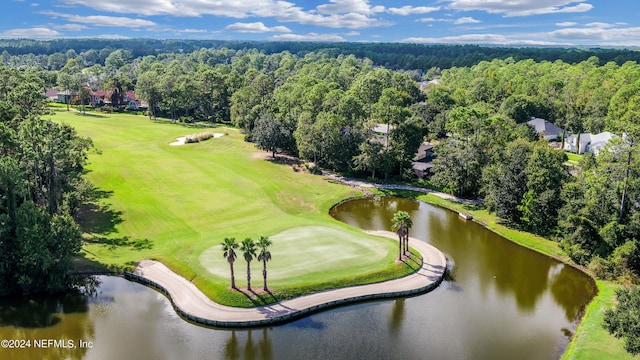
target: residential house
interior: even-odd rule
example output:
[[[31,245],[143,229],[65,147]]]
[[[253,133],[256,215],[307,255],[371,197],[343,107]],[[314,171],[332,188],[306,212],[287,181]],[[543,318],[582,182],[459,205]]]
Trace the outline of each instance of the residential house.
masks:
[[[433,85],[436,86],[440,84],[440,79],[432,79],[434,80],[417,82],[418,88],[419,86],[420,91],[425,92],[427,92],[429,85]]]
[[[429,177],[431,174],[431,170],[433,167],[433,151],[434,145],[427,142],[423,142],[418,149],[412,161],[412,168],[416,176],[421,179]]]
[[[60,91],[57,95],[57,99],[56,102],[64,104],[71,104],[72,94],[70,90],[66,90],[61,92]]]
[[[58,100],[58,95],[60,92],[60,90],[54,89],[46,89],[44,96],[51,102],[57,102]]]
[[[395,129],[396,128],[392,125],[382,124],[376,124],[373,129],[373,132],[379,135],[384,135],[391,134],[389,133]]]
[[[92,93],[91,103],[95,106],[109,105],[113,104],[114,94],[115,94],[114,89],[110,89],[106,90],[100,90]],[[123,101],[122,106],[123,106],[130,110],[144,110],[148,107],[139,99],[138,99],[134,91],[126,91],[123,95]]]
[[[94,107],[96,106],[100,106],[105,105],[107,97],[106,92],[105,90],[100,90],[98,91],[92,92],[91,97],[91,103]]]
[[[124,103],[129,110],[143,110],[147,108],[147,107],[143,105],[140,99],[138,99],[134,91],[126,91],[124,95]]]
[[[611,138],[615,137],[615,135],[609,132],[603,132],[598,134],[584,133],[580,134],[580,140],[578,145],[578,135],[570,135],[565,141],[564,150],[580,154],[585,153],[591,153],[598,155],[599,151],[606,146],[606,145]]]
[[[559,139],[562,135],[564,131],[563,129],[550,122],[547,120],[540,118],[533,117],[526,124],[534,128],[537,133],[544,137],[545,140],[550,141]]]

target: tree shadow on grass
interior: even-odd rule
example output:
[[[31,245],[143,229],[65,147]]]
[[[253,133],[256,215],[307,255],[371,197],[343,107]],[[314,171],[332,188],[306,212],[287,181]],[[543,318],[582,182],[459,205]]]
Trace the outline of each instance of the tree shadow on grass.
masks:
[[[129,247],[133,250],[139,251],[153,249],[154,244],[151,240],[147,239],[131,239],[127,236],[119,237],[108,237],[95,235],[85,239],[86,243],[96,244],[100,244],[106,247],[110,250],[114,250],[120,247]]]
[[[117,225],[123,221],[122,217],[123,212],[114,210],[100,201],[110,198],[114,193],[111,191],[105,191],[94,187],[89,194],[89,198],[85,203],[81,204],[77,216],[77,220],[81,229],[84,233],[107,235],[114,232]]]
[[[253,305],[258,306],[272,304],[278,301],[271,291],[264,292],[262,289],[259,293],[254,290],[248,290],[245,288],[238,288],[234,289],[244,295],[248,300],[252,302]]]
[[[90,194],[89,200],[81,205],[78,213],[77,220],[82,231],[86,234],[84,241],[91,244],[101,244],[113,250],[119,247],[129,247],[134,250],[138,251],[152,249],[154,243],[148,239],[132,239],[127,236],[117,237],[109,236],[117,232],[116,226],[123,222],[123,217],[124,213],[113,209],[109,206],[104,204],[102,201],[112,196],[114,192],[93,188]]]
[[[109,117],[105,115],[88,112],[83,113],[82,111],[74,113],[77,116],[87,117],[100,118],[106,118]]]

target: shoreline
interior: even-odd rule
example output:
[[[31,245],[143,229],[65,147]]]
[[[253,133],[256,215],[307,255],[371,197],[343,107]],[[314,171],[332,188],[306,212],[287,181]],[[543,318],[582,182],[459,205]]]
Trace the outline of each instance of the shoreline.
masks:
[[[415,239],[411,239],[413,248],[421,253],[423,260],[421,268],[414,273],[401,278],[370,284],[328,290],[281,301],[273,304],[249,308],[239,308],[222,305],[214,302],[201,292],[194,284],[172,271],[160,262],[143,259],[134,272],[125,272],[125,278],[153,288],[167,296],[178,314],[188,320],[205,326],[225,328],[238,328],[257,327],[284,323],[304,317],[317,312],[344,305],[373,300],[410,296],[426,293],[436,288],[443,280],[447,265],[445,255],[431,244]],[[395,238],[395,233],[387,231],[370,231],[374,235]]]

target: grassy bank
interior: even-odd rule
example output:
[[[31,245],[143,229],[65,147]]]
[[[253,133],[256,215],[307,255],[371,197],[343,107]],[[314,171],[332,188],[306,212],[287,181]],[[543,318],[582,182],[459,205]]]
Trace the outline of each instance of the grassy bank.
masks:
[[[640,359],[640,356],[633,357],[625,351],[623,341],[612,336],[603,327],[604,310],[612,306],[615,302],[615,291],[619,285],[608,281],[597,281],[598,293],[585,310],[582,320],[563,356],[562,360],[605,359]],[[571,263],[570,259],[560,250],[557,243],[533,234],[509,228],[502,224],[497,217],[486,210],[476,206],[457,203],[446,200],[434,195],[408,191],[393,191],[385,190],[385,195],[396,195],[414,198],[458,212],[465,212],[471,214],[475,220],[496,233],[516,243],[567,263]]]
[[[267,154],[258,151],[237,132],[226,129],[228,135],[195,144],[170,146],[177,138],[194,133],[194,129],[165,122],[152,122],[147,117],[122,114],[81,114],[58,109],[51,119],[72,125],[81,136],[92,137],[96,149],[90,154],[87,178],[96,186],[97,199],[81,211],[81,223],[85,233],[84,260],[78,263],[81,270],[91,269],[92,262],[98,267],[121,268],[130,267],[142,259],[156,259],[196,284],[207,296],[220,303],[235,306],[252,306],[331,287],[353,285],[399,277],[414,271],[410,266],[394,263],[397,247],[395,240],[369,235],[336,221],[328,215],[329,208],[342,199],[360,195],[353,188],[329,182],[321,177],[294,171],[289,165],[267,159]],[[248,296],[228,289],[230,281],[227,263],[219,245],[225,237],[235,237],[239,242],[246,237],[256,238],[263,235],[273,237],[272,260],[268,265],[272,296]],[[235,265],[237,286],[246,287],[246,264],[239,250]],[[261,263],[252,261],[252,288],[262,288]],[[285,236],[293,229],[302,230],[292,238]],[[195,132],[210,131],[222,133],[222,129],[199,129]]]

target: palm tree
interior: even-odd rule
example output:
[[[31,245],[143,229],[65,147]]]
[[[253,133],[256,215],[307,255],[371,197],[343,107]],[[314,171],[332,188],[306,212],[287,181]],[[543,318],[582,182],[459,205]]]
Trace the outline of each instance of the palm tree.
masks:
[[[236,289],[234,271],[233,265],[237,257],[236,251],[234,250],[238,248],[238,244],[235,239],[236,238],[225,238],[222,244],[223,250],[223,255],[227,260],[230,266],[231,276],[231,285],[232,289]]]
[[[408,247],[408,236],[409,230],[412,226],[412,222],[410,216],[407,212],[403,211],[399,211],[394,214],[392,221],[392,230],[398,234],[399,242],[399,261],[402,261],[402,255],[406,254],[406,250]]]
[[[254,241],[250,238],[246,238],[242,241],[240,249],[243,253],[244,258],[247,263],[247,290],[251,292],[251,287],[250,282],[251,278],[250,271],[250,263],[256,255],[256,245]]]
[[[268,292],[267,279],[267,261],[271,260],[271,254],[268,248],[272,243],[267,236],[261,236],[256,245],[260,248],[260,252],[258,255],[257,260],[263,262],[263,290]]]
[[[404,241],[405,241],[404,247],[404,251],[408,253],[405,254],[409,254],[409,236],[410,228],[411,230],[413,224],[409,214],[405,212],[406,216],[405,221],[405,230],[406,228]]]

